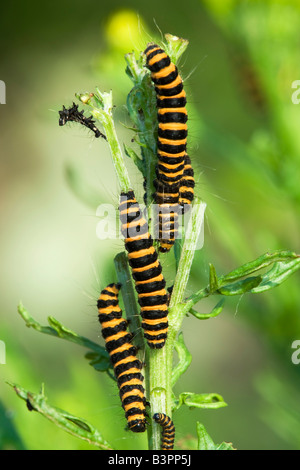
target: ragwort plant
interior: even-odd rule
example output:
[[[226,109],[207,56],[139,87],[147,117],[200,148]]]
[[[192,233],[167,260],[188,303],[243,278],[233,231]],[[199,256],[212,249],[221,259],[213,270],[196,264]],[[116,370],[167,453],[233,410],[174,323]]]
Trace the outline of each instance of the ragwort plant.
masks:
[[[225,275],[218,276],[213,264],[209,264],[209,278],[206,285],[201,287],[189,297],[185,297],[195,251],[201,247],[199,240],[203,226],[205,203],[196,195],[188,222],[184,220],[181,239],[176,240],[174,248],[168,253],[160,256],[175,258],[176,275],[170,296],[168,318],[169,327],[167,340],[163,349],[149,349],[141,332],[140,312],[126,252],[117,253],[114,262],[117,281],[122,285],[122,299],[130,329],[134,334],[134,342],[145,365],[143,370],[148,408],[148,441],[149,449],[154,450],[160,449],[161,435],[161,427],[151,418],[157,413],[164,413],[171,417],[181,407],[207,409],[216,409],[227,406],[222,396],[216,393],[185,392],[176,397],[172,389],[188,368],[192,358],[185,344],[182,331],[182,323],[190,313],[199,320],[206,320],[215,317],[221,313],[227,296],[241,295],[245,293],[260,293],[278,286],[300,267],[300,256],[290,251],[277,251],[265,254]],[[124,154],[133,161],[144,179],[145,201],[149,215],[153,201],[155,169],[157,158],[157,119],[156,98],[149,72],[145,67],[145,59],[142,52],[137,55],[131,52],[125,56],[127,74],[133,82],[133,87],[127,96],[127,109],[133,125],[134,137],[140,148],[140,156],[130,146],[121,147],[116,131],[113,115],[114,108],[112,94],[103,92],[97,88],[95,92],[75,95],[79,102],[101,126],[111,154],[120,187],[120,193],[136,189],[131,181],[124,160]],[[89,422],[47,404],[43,387],[37,395],[15,384],[11,384],[19,397],[25,400],[29,410],[38,412],[69,433],[103,450],[113,449],[112,445],[104,439],[104,430],[97,431]],[[87,349],[86,356],[90,363],[98,371],[108,373],[113,381],[113,372],[109,356],[105,348],[65,327],[53,317],[48,318],[49,326],[42,326],[35,320],[21,303],[17,310],[27,325],[40,332],[73,342]],[[197,423],[198,450],[230,450],[234,447],[229,443],[215,444],[201,423]],[[188,45],[188,41],[166,34],[166,43],[163,47],[172,60],[176,64]],[[215,307],[208,313],[200,313],[193,307],[201,300],[213,296],[217,299]],[[173,367],[175,351],[177,355],[177,364]],[[201,193],[201,188],[196,188],[196,194]],[[147,220],[151,229],[151,219]]]

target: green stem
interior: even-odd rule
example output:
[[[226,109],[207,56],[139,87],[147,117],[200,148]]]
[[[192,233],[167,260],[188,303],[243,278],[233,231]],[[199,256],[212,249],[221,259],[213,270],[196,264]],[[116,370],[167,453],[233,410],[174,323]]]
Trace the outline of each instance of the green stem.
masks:
[[[149,398],[151,405],[151,416],[158,412],[166,413],[169,416],[171,416],[171,394],[170,379],[172,371],[172,356],[170,353],[170,346],[171,342],[169,335],[165,345],[161,350],[149,350],[149,370],[150,392]],[[153,421],[152,424],[152,438],[150,442],[150,450],[160,450],[160,426]]]
[[[182,303],[185,291],[187,285],[198,240],[204,220],[204,215],[206,204],[202,202],[197,198],[195,198],[195,203],[193,207],[192,213],[185,235],[185,240],[183,246],[173,289],[170,304],[170,311],[181,303]]]
[[[185,290],[188,280],[200,231],[203,223],[204,213],[206,205],[196,199],[194,208],[187,228],[186,235],[182,250],[170,304],[168,319],[169,323],[168,336],[165,346],[159,350],[149,350],[149,359],[150,391],[151,413],[162,412],[172,417],[172,371],[173,355],[177,336],[180,330],[185,313],[182,302]],[[160,428],[153,422],[153,432],[151,446],[152,450],[160,449]]]
[[[114,125],[114,123],[111,115],[105,114],[103,117],[102,122],[105,133],[108,140],[113,161],[120,185],[121,191],[127,193],[132,187],[129,177],[127,169],[124,162],[123,156]]]
[[[96,93],[92,97],[84,95],[76,95],[83,103],[92,107],[91,113],[95,118],[101,122],[109,145],[112,158],[115,169],[122,193],[123,192],[127,193],[132,187],[127,169],[125,165],[122,151],[117,136],[113,119],[112,112],[113,107],[112,100],[112,93],[102,93],[98,88]]]

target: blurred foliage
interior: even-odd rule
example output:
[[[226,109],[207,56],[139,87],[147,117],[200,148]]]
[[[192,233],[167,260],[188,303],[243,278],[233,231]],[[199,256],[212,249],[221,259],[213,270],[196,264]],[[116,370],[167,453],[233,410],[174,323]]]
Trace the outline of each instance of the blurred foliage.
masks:
[[[53,201],[52,224],[65,192],[57,190],[57,175],[63,173],[64,156],[71,155],[67,176],[70,184],[81,199],[83,193],[87,207],[96,208],[105,196],[108,183],[103,176],[109,156],[104,150],[96,172],[102,176],[100,191],[84,188],[82,181],[90,182],[90,176],[83,175],[80,161],[73,158],[76,151],[87,157],[88,140],[77,141],[71,149],[51,130],[57,125],[55,116],[52,120],[41,111],[57,108],[80,87],[99,86],[113,91],[121,124],[130,124],[122,107],[130,87],[123,55],[131,49],[142,50],[149,38],[161,38],[159,30],[153,23],[153,15],[160,29],[188,38],[190,45],[182,70],[189,96],[189,150],[198,178],[198,193],[208,204],[208,224],[204,252],[199,252],[194,264],[192,281],[195,288],[207,284],[208,264],[213,262],[217,273],[226,272],[270,250],[288,249],[300,252],[299,199],[300,195],[299,174],[300,158],[299,107],[291,102],[292,82],[300,77],[298,54],[299,46],[300,6],[297,0],[257,0],[251,1],[225,0],[192,0],[188,5],[176,0],[171,6],[154,0],[151,6],[132,0],[125,5],[119,1],[98,5],[92,1],[90,12],[77,0],[70,4],[54,1],[41,7],[37,1],[7,3],[0,19],[2,79],[7,81],[8,103],[0,116],[0,124],[5,133],[3,141],[2,183],[3,200],[11,198],[3,215],[8,228],[19,234],[17,239],[7,232],[10,244],[3,238],[2,259],[7,272],[2,300],[0,337],[7,345],[7,365],[1,366],[0,448],[61,448],[78,449],[91,447],[68,436],[38,416],[31,415],[4,384],[4,379],[23,384],[35,391],[43,379],[51,393],[51,402],[88,419],[100,429],[105,422],[107,439],[117,448],[143,448],[138,439],[132,442],[111,416],[121,416],[118,397],[104,378],[92,373],[78,351],[61,348],[51,341],[38,340],[17,321],[16,307],[26,288],[30,297],[40,295],[40,300],[34,308],[42,310],[39,318],[44,321],[45,299],[49,302],[46,310],[56,307],[74,320],[82,315],[81,304],[66,294],[66,285],[56,271],[52,276],[56,285],[60,282],[62,292],[51,290],[52,284],[39,275],[38,269],[49,272],[53,254],[36,265],[37,241],[35,219],[45,210],[47,199]],[[243,358],[245,364],[235,376],[233,363],[224,370],[207,375],[195,358],[190,368],[190,380],[220,379],[228,391],[224,396],[229,406],[224,409],[224,418],[209,418],[201,411],[192,418],[204,422],[211,436],[227,434],[237,448],[299,448],[299,368],[291,363],[291,343],[300,336],[299,295],[299,274],[295,274],[281,287],[259,296],[242,296],[238,304],[232,301],[212,325],[217,331],[219,318],[225,315],[244,325],[256,339],[261,355],[256,371],[255,385],[261,400],[237,395],[249,378],[246,374],[247,361],[256,351],[248,351]],[[178,435],[178,443],[191,441],[191,447],[196,448],[195,432],[180,411],[175,417],[175,425],[194,433],[194,437]],[[111,253],[96,246],[93,253],[101,259],[101,281],[109,278]],[[204,342],[207,329],[191,331],[189,341]],[[33,191],[27,207],[20,205],[29,188]],[[62,206],[62,223],[56,230],[66,225],[66,206]],[[83,273],[81,289],[90,284],[89,276]],[[257,429],[261,418],[270,428]],[[80,254],[81,242],[70,255]],[[95,322],[83,327],[96,331]],[[33,211],[36,199],[44,204]],[[51,181],[55,181],[49,188],[49,197],[44,190]],[[130,141],[123,125],[119,130]],[[272,370],[268,375],[264,369],[268,364]],[[118,429],[118,441],[114,441],[116,425]],[[263,360],[266,352],[270,361]],[[89,183],[95,188],[98,181]],[[97,147],[95,161],[99,161]],[[49,248],[42,245],[42,253]],[[225,342],[226,327],[222,337]]]
[[[300,138],[296,129],[299,122],[297,106],[291,102],[292,91],[291,86],[293,81],[299,74],[299,64],[297,58],[300,38],[298,34],[300,23],[300,18],[296,11],[300,7],[296,2],[266,1],[253,2],[225,2],[227,6],[226,10],[217,8],[217,2],[205,2],[229,42],[232,51],[236,50],[242,61],[249,63],[260,87],[260,93],[263,97],[264,107],[261,111],[263,117],[246,140],[233,142],[239,146],[239,153],[232,152],[232,147],[226,146],[218,150],[233,166],[231,171],[243,169],[244,176],[242,184],[248,185],[249,171],[255,172],[256,184],[253,188],[253,199],[248,200],[249,194],[245,191],[240,192],[240,204],[245,210],[256,211],[257,223],[248,237],[238,222],[240,230],[239,237],[246,239],[252,249],[257,249],[256,240],[270,247],[282,247],[293,242],[293,248],[297,250],[299,246],[299,204],[300,188],[299,184]],[[299,309],[298,282],[297,275],[289,284],[288,288],[277,293],[280,299],[277,310],[274,299],[266,298],[267,305],[262,304],[260,309],[253,312],[249,321],[254,321],[260,328],[264,327],[271,342],[275,341],[274,331],[280,327],[280,341],[284,344],[299,332],[299,315],[295,314]],[[266,203],[259,205],[255,196],[256,190],[273,212],[262,213]],[[235,73],[245,72],[239,61]],[[262,310],[267,308],[272,314],[262,317]],[[264,242],[263,236],[268,230],[273,232]],[[246,93],[245,98],[250,99],[254,97]],[[228,218],[228,225],[233,221]],[[252,77],[242,77],[246,80]],[[267,221],[268,225],[262,230]],[[239,76],[239,83],[243,82]]]
[[[26,448],[20,436],[13,423],[11,413],[7,410],[4,406],[0,401],[0,446],[1,450],[25,450]]]

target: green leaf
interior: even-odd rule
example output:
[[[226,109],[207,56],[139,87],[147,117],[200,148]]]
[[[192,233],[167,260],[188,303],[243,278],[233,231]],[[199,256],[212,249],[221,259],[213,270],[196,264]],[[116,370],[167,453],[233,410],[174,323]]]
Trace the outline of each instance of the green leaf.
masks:
[[[192,308],[189,310],[189,314],[190,313],[198,319],[203,320],[204,320],[218,316],[222,311],[225,303],[225,300],[226,299],[222,298],[213,309],[210,313],[206,314],[203,314],[199,313]]]
[[[215,445],[213,441],[209,435],[208,434],[205,428],[201,423],[197,422],[197,426],[198,446],[198,450],[213,450],[215,449]]]
[[[218,280],[215,268],[212,264],[209,264],[209,270],[210,268],[209,277],[209,290],[212,292],[216,291],[218,288]]]
[[[172,35],[168,33],[165,36],[167,42],[165,50],[170,57],[172,62],[176,64],[188,46],[189,42],[188,40]]]
[[[224,283],[230,282],[238,280],[255,272],[271,265],[278,262],[288,263],[293,260],[300,262],[300,257],[296,253],[289,251],[279,250],[272,253],[267,253],[250,262],[245,264],[233,271],[223,276],[219,276],[219,282],[224,285]]]
[[[221,444],[217,445],[216,444],[216,449],[214,450],[235,450],[232,444],[233,443],[222,442]]]
[[[85,354],[85,358],[90,361],[89,362],[89,363],[95,370],[103,372],[110,371],[108,370],[112,369],[112,365],[109,357],[105,357],[97,352],[92,352],[92,351]]]
[[[46,334],[60,338],[64,339],[77,344],[84,347],[88,348],[97,354],[98,361],[101,361],[102,367],[96,370],[106,370],[111,367],[110,358],[105,348],[92,341],[87,338],[80,335],[74,332],[63,325],[56,319],[52,316],[48,317],[48,322],[50,326],[43,326],[35,320],[31,316],[21,303],[20,303],[18,307],[18,311],[21,316],[25,322],[27,327],[31,327],[40,332]]]
[[[262,282],[262,276],[256,276],[254,277],[250,277],[225,286],[224,287],[220,287],[217,291],[217,293],[228,296],[236,295],[240,295],[253,290],[256,287]]]
[[[143,160],[135,153],[136,152],[124,143],[124,147],[125,153],[134,163],[137,167],[139,171],[143,174],[144,174],[145,170]]]
[[[141,53],[137,60],[135,53],[131,52],[132,53],[127,53],[125,56],[125,60],[127,64],[126,70],[125,71],[126,73],[133,82],[136,85],[140,84],[142,80],[146,73],[145,67],[143,65],[143,56]]]
[[[102,450],[112,450],[113,448],[103,437],[100,432],[89,423],[83,419],[75,416],[65,411],[47,404],[47,399],[43,392],[38,394],[33,393],[15,384],[8,383],[15,391],[18,397],[19,397],[25,401],[29,411],[36,411],[70,434],[81,439],[86,441]]]
[[[197,422],[197,427],[198,445],[197,449],[200,450],[235,450],[232,445],[231,443],[222,442],[221,444],[215,444],[212,439],[207,432],[203,424]]]
[[[215,393],[211,393],[197,394],[189,392],[184,392],[179,395],[179,399],[176,403],[175,410],[179,409],[181,405],[186,405],[190,408],[211,409],[217,409],[228,406],[221,395]]]
[[[177,351],[179,361],[172,371],[172,386],[176,383],[179,378],[188,368],[192,360],[192,356],[191,354],[186,347],[183,337],[183,333],[181,332],[178,336],[178,338],[174,345],[175,347],[176,353]]]
[[[213,294],[232,295],[240,295],[246,292],[259,293],[277,286],[283,282],[292,274],[300,268],[300,255],[290,251],[279,250],[272,253],[267,253],[252,261],[243,265],[235,270],[223,276],[216,277],[214,268],[210,264],[210,275],[209,286],[200,290],[188,298],[185,304],[184,311],[187,312],[199,301]],[[258,276],[246,277],[260,270],[267,268],[272,265],[274,266],[265,273]],[[213,287],[217,284],[217,289],[213,292]]]
[[[286,279],[300,268],[300,258],[291,261],[287,263],[282,262],[278,262],[274,264],[273,268],[264,275],[262,277],[262,282],[256,287],[251,290],[252,293],[258,293],[263,292],[270,289],[278,286],[283,283]]]

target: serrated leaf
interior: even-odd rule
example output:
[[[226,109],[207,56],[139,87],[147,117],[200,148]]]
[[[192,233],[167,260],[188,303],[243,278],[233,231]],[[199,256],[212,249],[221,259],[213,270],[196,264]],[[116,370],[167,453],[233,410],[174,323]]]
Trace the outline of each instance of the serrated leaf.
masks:
[[[75,416],[61,409],[52,406],[47,403],[47,399],[44,394],[39,394],[33,393],[15,384],[9,383],[9,385],[13,387],[17,395],[26,402],[27,408],[31,411],[36,411],[65,431],[74,436],[89,442],[91,444],[103,450],[112,450],[113,448],[103,437],[100,432],[89,423],[83,419]]]

